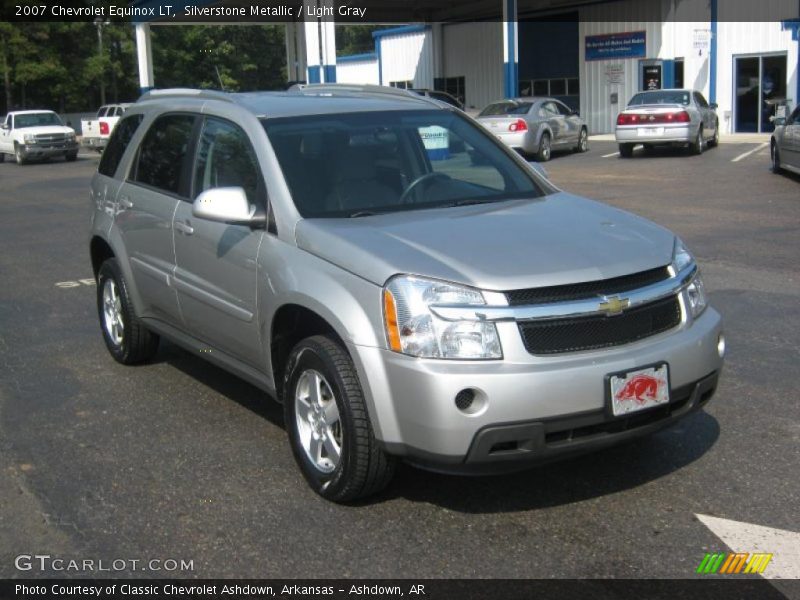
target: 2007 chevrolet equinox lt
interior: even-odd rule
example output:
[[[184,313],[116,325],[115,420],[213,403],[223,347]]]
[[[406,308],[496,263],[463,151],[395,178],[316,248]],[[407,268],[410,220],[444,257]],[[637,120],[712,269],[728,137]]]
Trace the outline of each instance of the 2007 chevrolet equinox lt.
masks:
[[[725,350],[720,317],[709,305],[694,257],[674,233],[634,215],[560,191],[529,164],[456,108],[403,91],[376,86],[302,85],[285,92],[233,94],[193,90],[152,90],[131,106],[113,133],[92,183],[90,253],[97,280],[97,304],[102,333],[110,354],[124,365],[151,359],[162,336],[255,384],[282,403],[292,452],[310,487],[327,499],[343,502],[377,492],[389,482],[397,459],[442,472],[497,473],[608,446],[665,427],[707,403],[716,388]]]

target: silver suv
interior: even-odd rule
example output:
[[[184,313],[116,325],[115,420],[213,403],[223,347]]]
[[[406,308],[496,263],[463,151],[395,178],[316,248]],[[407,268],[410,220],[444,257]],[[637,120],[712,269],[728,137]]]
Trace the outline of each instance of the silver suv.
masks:
[[[639,217],[561,191],[462,112],[433,99],[385,88],[326,85],[299,87],[287,92],[234,94],[187,90],[154,91],[131,107],[115,129],[92,183],[91,258],[98,285],[97,303],[103,338],[114,359],[128,365],[152,358],[162,336],[262,388],[284,405],[286,428],[297,464],[313,489],[329,500],[346,501],[376,492],[389,482],[397,459],[444,472],[496,473],[603,447],[658,430],[704,405],[714,392],[723,363],[724,345],[720,315],[709,306],[695,260],[676,235]]]

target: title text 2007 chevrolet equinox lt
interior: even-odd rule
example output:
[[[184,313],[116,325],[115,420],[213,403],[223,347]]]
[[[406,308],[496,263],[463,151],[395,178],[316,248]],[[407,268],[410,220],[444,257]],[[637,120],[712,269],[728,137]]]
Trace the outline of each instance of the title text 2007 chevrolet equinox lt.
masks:
[[[494,473],[611,445],[662,428],[705,404],[715,391],[725,350],[719,314],[709,307],[695,259],[676,235],[637,216],[562,192],[458,109],[400,90],[325,84],[297,87],[286,92],[233,94],[190,90],[154,90],[130,108],[113,133],[92,184],[91,257],[98,284],[98,313],[105,342],[114,359],[128,365],[152,358],[161,335],[253,383],[283,403],[290,444],[299,467],[313,489],[326,498],[342,502],[377,492],[389,482],[398,458],[441,472]]]

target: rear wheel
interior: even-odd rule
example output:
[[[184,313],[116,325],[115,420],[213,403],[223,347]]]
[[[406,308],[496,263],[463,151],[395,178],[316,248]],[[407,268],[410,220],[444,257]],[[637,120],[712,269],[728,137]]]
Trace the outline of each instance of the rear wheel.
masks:
[[[632,157],[634,145],[627,143],[619,144],[619,153],[622,158],[628,158]]]
[[[98,270],[97,293],[97,308],[104,340],[112,357],[119,362],[127,365],[141,363],[151,358],[158,349],[159,337],[147,330],[134,314],[126,283],[116,259],[112,258],[105,261]]]
[[[778,173],[782,172],[779,149],[774,139],[771,146],[771,152],[772,162],[771,169],[773,173]]]
[[[586,128],[582,128],[579,135],[578,143],[575,149],[577,153],[578,152],[586,152],[588,149],[588,133]]]
[[[394,473],[394,459],[383,452],[375,439],[357,373],[350,357],[340,343],[330,337],[320,335],[307,338],[296,345],[288,360],[284,381],[284,410],[286,427],[294,457],[307,482],[318,494],[331,501],[346,502],[378,492],[388,484]]]
[[[690,150],[692,154],[699,155],[703,153],[705,145],[704,134],[702,126],[698,130],[697,134],[693,143],[690,144]]]
[[[549,160],[551,156],[551,142],[550,133],[544,132],[541,136],[538,150],[536,155],[536,159],[540,162],[545,162]]]

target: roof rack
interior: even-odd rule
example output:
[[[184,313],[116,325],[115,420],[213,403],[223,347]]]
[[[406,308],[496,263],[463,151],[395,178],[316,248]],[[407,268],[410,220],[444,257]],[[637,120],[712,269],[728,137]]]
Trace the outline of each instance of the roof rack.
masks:
[[[319,93],[356,92],[402,96],[408,98],[413,98],[418,99],[422,97],[404,89],[371,84],[326,83],[320,83],[318,84],[295,84],[289,88],[289,91],[300,92],[305,91]]]
[[[233,103],[235,101],[228,92],[213,90],[185,88],[169,88],[165,89],[154,89],[144,93],[136,102],[141,102],[166,98],[193,98],[215,100],[219,100]]]

